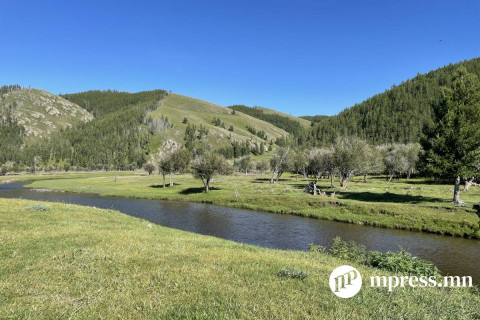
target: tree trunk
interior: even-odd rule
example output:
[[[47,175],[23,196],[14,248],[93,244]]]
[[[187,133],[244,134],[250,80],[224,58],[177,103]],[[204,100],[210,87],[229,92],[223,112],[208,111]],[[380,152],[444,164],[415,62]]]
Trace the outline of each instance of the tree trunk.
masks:
[[[460,190],[460,176],[457,176],[455,180],[455,184],[454,191],[453,201],[455,204],[459,204],[460,202],[459,194]]]
[[[317,193],[317,181],[314,181],[313,184],[313,195],[316,195]]]
[[[279,172],[277,175],[276,180],[275,178],[275,183],[277,183],[282,174],[282,172]]]
[[[170,174],[170,187],[173,187],[173,174]]]
[[[275,171],[272,173],[272,176],[270,182],[271,183],[273,184],[274,183]]]
[[[468,178],[465,182],[464,191],[469,191],[470,186],[473,184],[474,178],[471,178],[469,181]]]
[[[163,188],[165,188],[165,174],[161,174],[163,175]]]
[[[205,184],[205,192],[208,193],[209,191],[209,189],[210,179],[206,179]]]
[[[363,182],[366,183],[367,183],[367,174],[364,174],[364,178]]]
[[[340,180],[340,187],[343,189],[345,189],[347,184],[347,179],[342,177]]]
[[[333,188],[334,186],[334,179],[335,175],[333,173],[331,174],[330,175],[330,180],[331,184],[330,187]]]
[[[392,182],[391,181],[393,177],[393,175],[390,175],[389,180],[388,178],[388,182]]]
[[[411,175],[411,173],[412,172],[408,171],[407,176],[407,180],[409,180]]]

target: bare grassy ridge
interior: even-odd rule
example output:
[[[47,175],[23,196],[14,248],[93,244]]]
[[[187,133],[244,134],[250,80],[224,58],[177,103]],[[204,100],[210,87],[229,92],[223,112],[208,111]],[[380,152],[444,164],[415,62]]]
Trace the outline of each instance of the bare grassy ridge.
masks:
[[[232,114],[232,110],[209,102],[176,94],[170,93],[166,98],[162,100],[162,106],[158,109],[149,115],[154,118],[168,117],[170,123],[174,123],[174,128],[165,135],[159,138],[163,141],[169,138],[174,140],[183,144],[183,137],[187,124],[183,124],[183,119],[187,117],[188,123],[196,125],[198,130],[199,125],[206,126],[209,130],[208,141],[216,148],[231,145],[228,139],[231,135],[233,140],[240,142],[249,140],[268,143],[272,138],[275,142],[276,137],[282,137],[289,134],[285,131],[269,123],[239,112]],[[265,130],[268,139],[264,140],[250,133],[247,129],[247,125],[259,130]],[[212,124],[213,118],[219,118],[225,125],[225,129]],[[233,132],[228,131],[228,127],[233,126]],[[157,141],[156,144],[161,145]]]
[[[384,177],[373,177],[365,184],[360,177],[349,184],[347,190],[342,190],[329,188],[330,182],[324,179],[319,182],[319,188],[327,192],[327,196],[315,196],[302,192],[306,182],[300,178],[297,182],[294,176],[287,175],[276,184],[269,184],[269,175],[246,176],[241,174],[227,177],[217,177],[212,185],[213,189],[208,194],[204,194],[201,182],[193,179],[191,175],[176,176],[174,187],[161,188],[162,179],[159,175],[147,176],[143,173],[127,174],[114,180],[111,176],[94,175],[87,177],[68,179],[68,175],[59,180],[47,180],[34,182],[30,187],[77,192],[89,192],[104,195],[157,199],[180,200],[214,203],[220,205],[279,213],[361,224],[466,237],[480,238],[478,210],[472,208],[480,198],[480,188],[472,187],[469,192],[461,192],[461,197],[466,203],[466,207],[456,207],[451,203],[452,185],[433,184],[424,179],[396,180],[388,183]],[[335,191],[335,198],[328,196]]]
[[[373,289],[365,285],[357,296],[350,299],[338,299],[328,288],[328,277],[333,269],[348,262],[320,253],[271,250],[162,227],[114,211],[56,203],[44,203],[33,201],[0,199],[0,319],[48,319],[63,318],[86,319],[298,319],[377,319],[392,318],[415,319],[472,319],[480,317],[480,297],[476,289],[413,288],[399,288],[390,293],[385,289]],[[279,277],[279,270],[294,269],[308,276],[303,279]],[[357,266],[366,284],[370,275],[384,275],[389,273],[373,269]],[[49,210],[43,211],[27,210],[35,205],[47,206]]]

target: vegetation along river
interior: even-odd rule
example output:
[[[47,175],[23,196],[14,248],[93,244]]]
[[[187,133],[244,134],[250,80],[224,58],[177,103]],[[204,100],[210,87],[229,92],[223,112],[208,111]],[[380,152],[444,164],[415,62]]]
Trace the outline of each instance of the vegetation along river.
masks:
[[[111,209],[164,226],[264,247],[286,250],[308,250],[309,243],[330,247],[334,237],[339,236],[344,240],[353,240],[366,246],[367,250],[374,250],[382,252],[398,251],[401,246],[414,255],[431,261],[436,264],[443,274],[472,276],[475,283],[480,284],[480,240],[477,240],[398,230],[378,228],[367,226],[319,220],[287,215],[283,215],[222,207],[208,204],[98,196],[93,194],[78,194],[62,192],[40,192],[22,187],[27,183],[18,183],[0,184],[0,198],[18,198],[34,200],[60,202]]]

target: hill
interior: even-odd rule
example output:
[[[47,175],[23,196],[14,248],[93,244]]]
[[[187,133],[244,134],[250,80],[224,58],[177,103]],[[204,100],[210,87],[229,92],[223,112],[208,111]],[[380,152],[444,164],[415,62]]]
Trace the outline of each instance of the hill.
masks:
[[[272,124],[277,127],[281,128],[287,132],[297,136],[302,133],[304,128],[310,127],[310,122],[304,119],[297,118],[293,116],[269,109],[261,107],[250,107],[243,105],[235,105],[227,107],[233,110],[244,113],[256,118]]]
[[[319,122],[329,117],[330,116],[322,115],[316,115],[314,116],[302,116],[298,118],[303,119],[310,121],[311,122]]]
[[[419,141],[424,126],[432,123],[432,105],[439,104],[441,97],[441,87],[451,85],[453,72],[460,66],[464,66],[470,72],[480,76],[480,58],[449,65],[424,74],[420,74],[415,77],[389,89],[362,102],[342,111],[338,115],[330,117],[317,117],[316,122],[311,131],[309,139],[314,144],[322,144],[331,143],[338,135],[356,135],[374,144],[397,142],[414,142]]]
[[[185,134],[187,126],[194,126],[198,129],[208,131],[208,134],[201,140],[205,140],[217,149],[231,148],[233,142],[242,143],[247,143],[250,148],[263,143],[264,149],[262,153],[267,150],[267,145],[271,140],[275,141],[276,138],[287,136],[287,132],[269,123],[256,118],[242,112],[237,112],[233,113],[230,109],[205,101],[176,94],[171,93],[161,102],[161,107],[152,112],[149,116],[153,119],[162,119],[166,120],[171,124],[171,128],[164,129],[158,137],[155,148],[159,147],[160,143],[164,143],[170,139],[178,143],[183,144],[185,139]],[[197,144],[202,143],[197,140]]]
[[[291,119],[291,120],[299,122],[300,124],[306,128],[309,128],[311,125],[311,120],[304,118],[300,117],[296,117],[290,114],[289,114],[272,109],[267,108],[263,107],[254,107],[261,110],[266,114],[272,114],[277,115]]]
[[[115,169],[128,170],[137,168],[149,161],[157,162],[160,154],[173,147],[187,146],[193,154],[200,153],[207,148],[212,148],[230,159],[248,154],[261,155],[274,148],[271,141],[289,135],[285,131],[270,124],[240,112],[233,113],[230,109],[204,101],[158,90],[131,93],[108,90],[109,91],[90,91],[64,95],[56,99],[66,105],[76,105],[86,115],[95,114],[94,120],[66,126],[61,132],[48,132],[37,142],[20,149],[14,143],[24,132],[23,123],[15,123],[16,127],[8,130],[13,134],[7,136],[10,142],[6,143],[12,151],[4,152],[1,162],[11,161],[30,168],[40,167],[67,170],[73,166],[81,170]]]
[[[23,126],[25,135],[29,139],[36,141],[49,136],[53,133],[79,124],[91,121],[93,117],[90,113],[76,104],[58,96],[42,90],[29,88],[27,89],[16,90],[3,94],[2,99],[2,115],[6,114],[6,108],[12,113],[12,117],[16,119],[17,124]]]

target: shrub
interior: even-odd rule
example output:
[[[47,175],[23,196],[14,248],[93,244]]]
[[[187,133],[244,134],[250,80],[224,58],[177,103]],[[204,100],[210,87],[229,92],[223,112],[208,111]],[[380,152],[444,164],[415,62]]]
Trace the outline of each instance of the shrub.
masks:
[[[310,244],[310,251],[326,253],[339,258],[368,266],[408,275],[441,276],[440,272],[436,266],[432,263],[414,256],[402,248],[398,253],[392,252],[383,253],[375,251],[367,251],[364,245],[358,244],[353,241],[343,241],[340,237],[336,237],[331,248],[327,251],[324,247]]]
[[[310,251],[319,253],[326,254],[328,253],[328,251],[325,247],[320,245],[316,245],[312,243],[309,244],[309,249]]]
[[[308,277],[308,274],[302,271],[297,270],[294,268],[288,269],[290,268],[282,268],[277,274],[277,276],[281,277],[285,277],[294,279],[298,279],[302,280]]]

